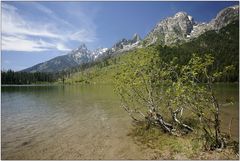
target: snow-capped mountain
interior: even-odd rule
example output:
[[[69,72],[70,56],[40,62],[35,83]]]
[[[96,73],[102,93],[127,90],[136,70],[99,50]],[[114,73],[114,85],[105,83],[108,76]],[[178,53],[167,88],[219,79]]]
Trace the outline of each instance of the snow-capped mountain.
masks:
[[[210,30],[218,30],[232,22],[239,19],[239,5],[228,7],[218,13],[217,16],[208,23],[200,23],[195,21],[193,17],[189,15],[185,12],[180,12],[176,13],[173,17],[169,17],[159,22],[145,38],[143,41],[138,34],[133,35],[132,39],[123,39],[114,44],[111,48],[99,48],[93,51],[88,50],[85,44],[82,44],[77,48],[72,51],[66,55],[60,56],[26,69],[22,71],[29,72],[56,72],[68,69],[74,67],[78,66],[78,65],[95,61],[100,61],[105,58],[110,56],[132,50],[136,48],[140,48],[146,46],[157,43],[163,45],[172,45],[190,41],[193,39]]]
[[[149,33],[145,39],[146,44],[150,45],[151,44],[157,43],[157,42],[164,45],[168,45],[174,43],[176,43],[184,39],[189,35],[193,28],[193,26],[195,23],[192,17],[190,16],[185,12],[177,12],[173,17],[169,17],[159,22],[153,30]]]
[[[107,52],[108,52],[109,49],[107,48],[99,48],[95,50],[92,52],[93,61],[94,60],[96,60],[97,59]]]
[[[133,39],[128,39],[130,40],[125,39],[125,38],[119,41],[115,44],[113,46],[110,50],[110,53],[120,53],[122,52],[131,50],[137,47],[139,47],[140,44],[142,40],[141,39],[139,35],[135,33],[132,38]]]
[[[154,28],[147,36],[144,40],[144,41],[146,45],[150,45],[156,43],[158,43],[164,45],[173,45],[177,43],[181,43],[189,41],[199,36],[207,31],[212,30],[218,30],[227,25],[231,22],[235,20],[238,20],[239,10],[239,6],[238,5],[234,6],[228,7],[224,9],[217,14],[216,18],[212,19],[209,23],[199,23],[194,21],[193,17],[189,15],[185,12],[180,12],[176,13],[173,17],[169,17],[159,22]]]
[[[94,52],[93,50],[94,60],[100,60],[105,58],[111,56],[122,53],[128,51],[133,50],[133,49],[141,47],[141,44],[142,40],[139,35],[135,33],[132,38],[133,39],[128,39],[128,40],[124,38],[116,43],[110,48],[104,48],[96,49]],[[98,53],[100,54],[95,54]]]
[[[36,65],[32,67],[28,68],[22,71],[29,72],[56,72],[68,69],[74,67],[78,66],[78,65],[91,62],[94,60],[97,53],[95,52],[90,51],[86,46],[85,44],[81,44],[79,47],[73,50],[69,53],[66,55],[56,57],[50,60]],[[97,50],[99,51],[98,55],[102,54],[101,50]]]
[[[87,48],[85,44],[81,44],[78,48],[69,53],[68,56],[74,60],[77,64],[87,63],[92,61],[92,52],[89,50]]]

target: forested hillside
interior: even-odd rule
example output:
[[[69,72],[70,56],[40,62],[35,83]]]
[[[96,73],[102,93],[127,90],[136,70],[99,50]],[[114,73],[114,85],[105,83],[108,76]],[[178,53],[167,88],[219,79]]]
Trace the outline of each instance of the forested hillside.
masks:
[[[179,45],[173,46],[173,47],[157,45],[152,45],[145,48],[147,49],[156,48],[156,50],[164,61],[169,62],[175,57],[179,65],[182,65],[189,61],[193,53],[202,56],[206,54],[211,54],[214,58],[214,63],[212,69],[215,71],[223,71],[224,67],[229,66],[232,68],[231,72],[226,73],[216,81],[221,82],[235,82],[239,80],[239,41],[239,21],[235,21],[218,31],[209,31],[190,42]],[[92,64],[82,66],[66,71],[67,82],[70,83],[104,83],[104,84],[113,82],[113,78],[121,66],[127,59],[131,59],[136,60],[138,56],[135,54],[144,49],[136,49],[136,50],[120,54]],[[144,50],[146,52],[148,51]]]

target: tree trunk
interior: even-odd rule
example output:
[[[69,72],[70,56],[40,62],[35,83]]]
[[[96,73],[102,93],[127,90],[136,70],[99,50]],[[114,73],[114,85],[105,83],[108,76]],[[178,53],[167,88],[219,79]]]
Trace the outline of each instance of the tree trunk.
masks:
[[[225,145],[224,141],[221,135],[220,126],[219,113],[220,107],[218,102],[213,91],[212,87],[212,83],[211,79],[208,83],[208,87],[211,93],[212,101],[215,109],[214,114],[214,122],[215,138],[215,148],[218,149],[222,149]]]
[[[175,111],[172,110],[172,108],[170,108],[170,113],[171,111],[173,121],[177,123],[177,124],[191,132],[193,131],[193,127],[192,129],[190,126],[183,123],[178,119],[178,115],[181,111],[182,113],[183,108],[179,109],[178,109]]]
[[[159,126],[166,132],[173,134],[173,125],[164,121],[163,117],[159,114],[150,110],[149,117],[148,115],[149,121],[158,126]]]

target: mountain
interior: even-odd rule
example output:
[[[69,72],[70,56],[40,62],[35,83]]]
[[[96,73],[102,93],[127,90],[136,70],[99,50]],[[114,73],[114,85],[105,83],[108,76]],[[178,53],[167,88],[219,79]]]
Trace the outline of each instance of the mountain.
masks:
[[[93,61],[97,59],[103,55],[108,52],[109,49],[107,48],[99,48],[97,49],[92,52],[92,56],[93,58],[92,59]]]
[[[90,49],[89,51],[85,44],[81,44],[78,48],[72,51],[67,55],[66,56],[70,57],[72,60],[78,64],[87,63],[92,61],[92,55]]]
[[[87,49],[86,45],[85,44],[81,44],[77,49],[73,50],[69,53],[66,55],[56,57],[50,60],[33,66],[29,68],[23,70],[23,72],[57,72],[68,69],[74,67],[78,66],[79,64],[88,63],[92,61],[93,61],[94,58],[91,51]]]
[[[239,6],[238,5],[234,6],[228,7],[218,13],[217,16],[208,23],[199,23],[195,21],[193,17],[189,15],[185,12],[180,12],[176,13],[173,17],[169,17],[159,22],[147,36],[142,40],[139,35],[135,34],[133,36],[131,39],[122,39],[116,43],[110,48],[101,48],[91,51],[87,49],[86,45],[82,44],[76,49],[65,55],[54,58],[46,62],[41,63],[29,68],[22,71],[27,72],[56,72],[69,69],[69,68],[76,67],[82,64],[91,63],[95,61],[100,61],[104,59],[124,52],[133,50],[133,49],[145,47],[154,44],[172,46],[172,45],[181,44],[192,41],[201,35],[211,30],[218,31],[232,22],[238,20],[239,12]]]
[[[110,50],[110,53],[120,53],[126,51],[128,51],[134,49],[134,48],[139,46],[141,42],[141,39],[139,35],[138,34],[134,34],[132,38],[133,39],[126,40],[128,39],[123,39],[118,42],[115,44],[113,46]]]
[[[102,60],[113,56],[127,51],[133,50],[133,49],[141,47],[141,44],[142,40],[139,35],[135,33],[131,39],[126,39],[124,38],[119,41],[112,46],[112,47],[108,49],[109,48],[100,48],[93,51],[92,53],[94,56],[93,62],[94,61],[102,61]]]
[[[77,66],[78,64],[74,61],[73,60],[69,55],[62,55],[64,56],[59,56],[52,59],[48,61],[41,63],[38,64],[26,69],[25,69],[20,72],[32,72],[30,73],[39,72],[55,72],[62,71],[62,70]]]
[[[181,44],[173,46],[151,45],[130,51],[126,54],[118,54],[107,58],[102,61],[95,63],[91,65],[86,69],[80,70],[67,78],[65,82],[71,84],[79,83],[102,84],[111,84],[115,82],[115,78],[122,69],[126,69],[126,72],[136,69],[134,67],[127,63],[133,61],[136,63],[140,63],[153,58],[151,54],[153,50],[155,52],[155,56],[158,55],[156,58],[160,58],[166,63],[170,62],[174,59],[179,67],[186,64],[192,57],[193,52],[198,56],[203,57],[207,54],[211,54],[214,58],[214,62],[210,69],[214,72],[219,71],[217,72],[223,71],[226,66],[231,66],[234,68],[232,70],[223,74],[217,81],[222,82],[239,82],[239,20],[232,22],[219,30],[211,30],[204,33],[191,41]]]
[[[48,61],[38,64],[26,69],[22,70],[24,72],[58,72],[64,70],[70,69],[70,68],[78,66],[82,64],[90,63],[97,60],[100,60],[108,56],[109,56],[127,51],[131,50],[138,46],[140,44],[141,40],[140,36],[136,34],[134,34],[132,38],[133,39],[126,40],[128,39],[123,39],[113,45],[113,47],[109,49],[107,48],[100,48],[93,50],[95,51],[90,51],[86,46],[85,44],[82,44],[77,48],[73,50],[69,53],[67,55],[59,56]]]
[[[185,12],[180,12],[176,13],[173,17],[169,17],[159,22],[153,29],[146,37],[143,41],[146,46],[153,44],[169,45],[173,45],[181,43],[190,41],[195,38],[199,36],[207,31],[212,30],[218,30],[227,25],[235,20],[238,20],[239,10],[239,6],[238,5],[234,6],[228,7],[220,11],[215,18],[208,23],[201,23],[195,22],[193,17],[189,15]]]
[[[230,23],[236,20],[239,20],[239,5],[234,5],[236,6],[232,6],[224,9],[218,13],[215,19],[213,19],[210,23],[210,27],[211,25],[210,29],[217,30],[222,29],[220,28],[224,27]]]

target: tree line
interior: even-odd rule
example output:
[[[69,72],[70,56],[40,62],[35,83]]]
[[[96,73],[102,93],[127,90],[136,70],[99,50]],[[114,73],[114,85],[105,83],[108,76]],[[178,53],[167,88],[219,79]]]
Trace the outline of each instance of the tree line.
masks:
[[[32,73],[24,72],[14,72],[13,70],[9,70],[7,71],[1,71],[1,84],[29,84],[46,83],[51,83],[57,81],[60,75],[60,74],[47,73],[39,72]]]
[[[177,64],[182,65],[186,64],[192,57],[192,53],[196,53],[200,57],[204,57],[204,53],[211,53],[215,60],[212,65],[213,70],[218,71],[223,71],[225,66],[231,66],[232,70],[228,72],[223,73],[220,77],[216,78],[217,82],[239,82],[239,30],[238,26],[239,22],[236,21],[223,28],[218,32],[212,31],[207,32],[190,42],[178,45],[172,47],[157,45],[153,45],[161,56],[161,59],[167,62],[172,62],[173,58],[177,58]],[[27,84],[43,82],[52,82],[60,80],[63,82],[67,78],[71,77],[75,73],[82,72],[91,67],[96,67],[100,69],[106,67],[110,65],[115,65],[119,63],[122,56],[116,57],[109,55],[108,56],[92,62],[82,64],[76,67],[71,68],[60,72],[52,73],[44,73],[38,72],[34,73],[16,72],[11,70],[7,71],[2,71],[2,84]],[[199,76],[199,79],[205,79],[205,83],[207,80],[203,77]]]

